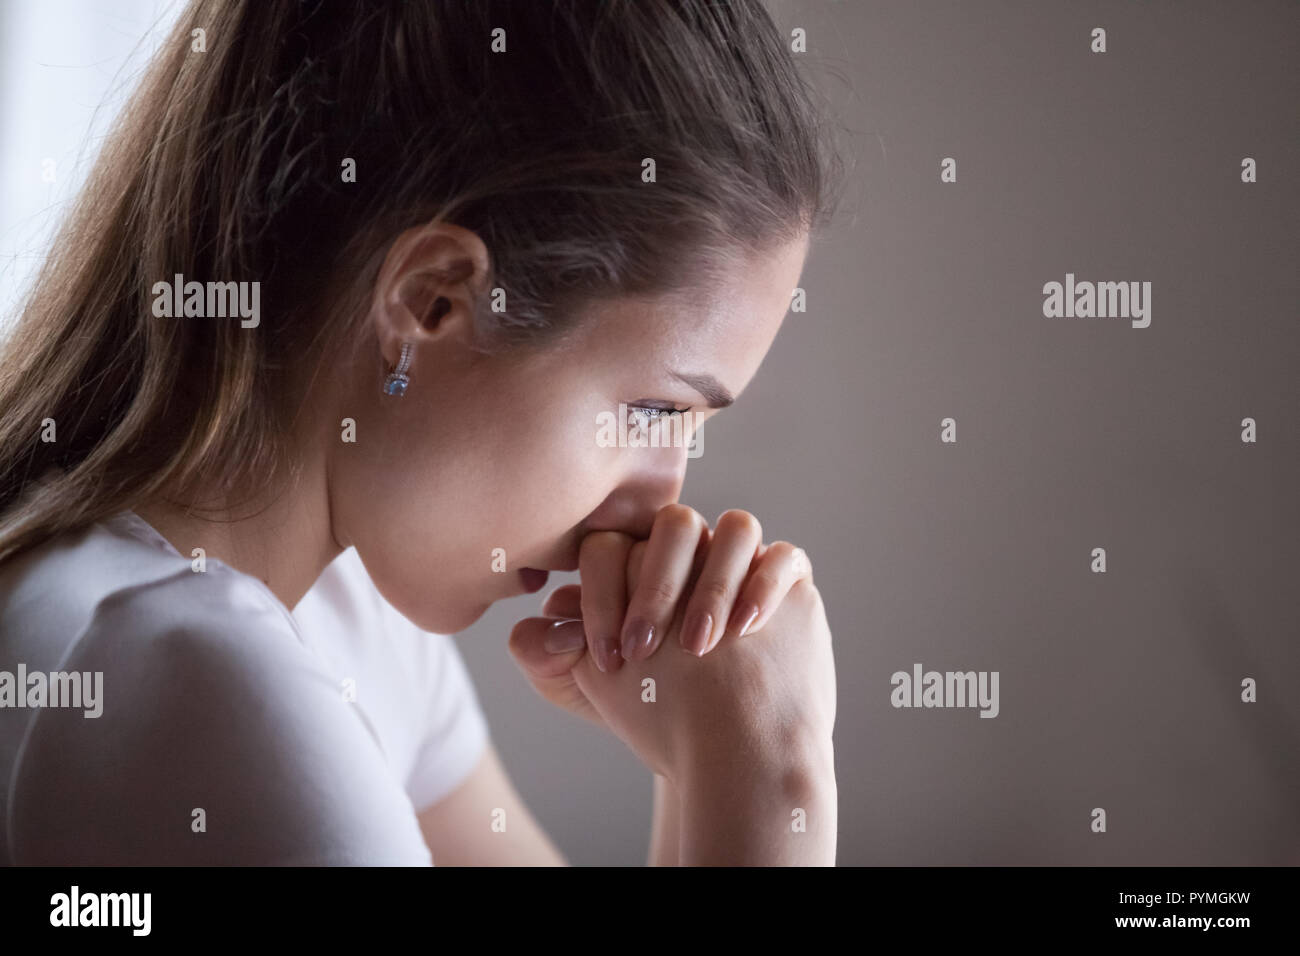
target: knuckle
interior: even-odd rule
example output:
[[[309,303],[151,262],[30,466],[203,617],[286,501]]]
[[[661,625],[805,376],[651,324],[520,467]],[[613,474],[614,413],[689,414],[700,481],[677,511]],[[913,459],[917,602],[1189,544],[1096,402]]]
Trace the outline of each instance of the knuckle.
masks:
[[[702,517],[693,508],[679,503],[674,503],[662,507],[656,516],[655,524],[678,529],[684,529],[697,528],[704,523]]]
[[[781,540],[772,544],[769,549],[769,554],[775,552],[782,560],[788,564],[796,576],[803,576],[811,573],[811,564],[804,549],[788,541]]]
[[[580,604],[581,616],[585,618],[600,619],[621,614],[625,598],[620,594],[604,588],[586,588],[583,593]]]
[[[769,554],[774,552],[783,558],[790,558],[798,549],[791,542],[784,540],[779,540],[772,543],[767,550]]]
[[[604,554],[625,549],[629,536],[617,531],[598,531],[587,534],[582,541],[580,548],[580,554]]]
[[[696,586],[695,593],[708,604],[713,605],[722,604],[732,596],[734,590],[729,581],[723,578],[712,578],[700,581]]]
[[[758,519],[750,512],[739,509],[729,509],[720,515],[717,522],[718,530],[726,529],[731,533],[741,534],[756,537],[761,541],[762,535],[762,526]]]
[[[586,626],[597,636],[616,626],[616,622],[622,619],[623,613],[620,609],[612,605],[605,605],[591,610],[582,616]]]
[[[761,591],[766,592],[776,591],[780,584],[780,579],[769,571],[764,570],[755,572],[751,580],[753,585]]]
[[[811,563],[808,555],[805,549],[787,542],[782,543],[788,545],[789,549],[788,557],[796,574],[806,575],[811,573]]]
[[[822,602],[821,596],[817,588],[809,578],[800,578],[794,583],[789,592],[789,597],[810,608],[815,608],[820,606]]]
[[[653,579],[641,583],[638,589],[638,594],[645,608],[656,609],[672,604],[677,596],[677,590],[672,581],[661,579]]]

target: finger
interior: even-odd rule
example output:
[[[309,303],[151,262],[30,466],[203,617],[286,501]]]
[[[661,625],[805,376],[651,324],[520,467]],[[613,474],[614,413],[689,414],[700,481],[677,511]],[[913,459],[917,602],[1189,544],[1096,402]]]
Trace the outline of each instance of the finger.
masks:
[[[653,654],[672,620],[680,597],[684,594],[706,523],[698,513],[685,505],[674,504],[663,507],[656,515],[643,560],[636,589],[630,596],[622,634],[621,653],[625,660],[645,660]]]
[[[648,543],[646,540],[638,540],[632,546],[628,554],[626,593],[633,594],[640,579],[640,574],[644,559],[645,550]]]
[[[713,531],[705,525],[692,564],[691,574],[688,579],[684,594],[692,593],[706,560],[713,538]],[[627,593],[634,594],[639,583],[645,548],[648,542],[638,541],[629,553]],[[672,620],[664,634],[666,635],[680,629],[686,608],[686,601],[679,600]],[[663,644],[661,640],[652,654]]]
[[[811,566],[805,551],[786,541],[778,541],[769,546],[755,564],[746,580],[727,626],[727,633],[738,637],[759,631],[797,581],[804,578],[811,580]]]
[[[617,670],[621,664],[619,636],[627,605],[626,572],[628,553],[635,541],[630,536],[617,532],[593,532],[585,537],[580,547],[579,566],[581,581],[581,609],[592,657],[598,669],[606,673]]]
[[[512,657],[537,692],[545,699],[600,726],[604,723],[581,690],[573,673],[574,668],[581,664],[586,654],[586,640],[581,621],[541,617],[520,620],[512,630],[508,644]],[[566,645],[572,650],[559,650]]]
[[[544,601],[541,610],[542,616],[564,618],[581,618],[581,586],[577,584],[568,584],[555,589]]]
[[[682,646],[697,656],[703,656],[722,635],[733,609],[762,546],[762,528],[757,518],[744,510],[729,510],[719,517],[708,553],[688,605],[680,635]]]
[[[508,647],[517,664],[534,681],[552,679],[569,673],[586,651],[586,638],[582,620],[546,617],[530,617],[517,622],[511,631]]]
[[[640,576],[646,546],[648,542],[644,540],[637,540],[629,552],[628,561],[627,593],[631,594],[635,593]],[[700,542],[693,563],[691,576],[688,583],[692,588],[698,577],[706,558],[709,547],[712,541],[713,532],[706,527],[702,533]]]

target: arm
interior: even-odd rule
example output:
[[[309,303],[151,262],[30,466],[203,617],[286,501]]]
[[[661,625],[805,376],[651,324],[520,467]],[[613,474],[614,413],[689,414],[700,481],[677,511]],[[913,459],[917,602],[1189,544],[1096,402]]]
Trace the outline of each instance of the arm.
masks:
[[[837,832],[837,790],[830,739],[796,747],[779,759],[764,760],[756,749],[750,754],[721,754],[695,765],[695,771],[681,783],[681,866],[835,866]],[[802,829],[796,828],[796,820],[802,820]]]
[[[511,782],[493,744],[489,742],[483,756],[470,774],[454,791],[418,814],[420,827],[436,866],[566,866],[567,862],[536,821]],[[505,811],[505,832],[492,830],[493,813],[498,807]]]
[[[420,826],[436,865],[569,865],[547,836],[513,787],[494,747],[490,745],[475,769],[457,789],[419,814]],[[680,800],[670,781],[655,774],[651,844],[648,866],[677,866],[678,857]],[[490,827],[492,808],[506,809],[507,832],[495,833]]]
[[[673,785],[665,778],[655,773],[654,778],[654,799],[648,866],[678,866],[680,830],[680,797]]]

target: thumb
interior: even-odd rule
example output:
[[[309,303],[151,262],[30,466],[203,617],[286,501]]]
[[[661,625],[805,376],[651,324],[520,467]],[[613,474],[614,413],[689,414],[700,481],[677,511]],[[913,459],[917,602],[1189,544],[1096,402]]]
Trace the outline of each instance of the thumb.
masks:
[[[579,665],[586,659],[588,669],[595,669],[586,653],[587,639],[580,619],[536,617],[519,621],[512,630],[509,642],[510,652],[516,663],[542,698],[601,727],[606,726],[575,679],[575,673],[585,669]]]
[[[586,648],[586,638],[581,619],[542,617],[530,617],[519,621],[511,631],[508,647],[516,663],[533,682],[539,685],[560,678],[567,678],[572,669],[584,655]]]

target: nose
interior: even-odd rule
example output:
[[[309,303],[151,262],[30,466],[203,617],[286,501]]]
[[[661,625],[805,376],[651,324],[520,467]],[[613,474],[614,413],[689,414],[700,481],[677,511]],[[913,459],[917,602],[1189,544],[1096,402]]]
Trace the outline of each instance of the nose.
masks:
[[[632,464],[626,476],[584,523],[587,531],[617,531],[639,539],[649,538],[655,516],[664,506],[678,501],[685,478],[688,448],[683,447],[631,448],[624,450],[630,456]]]

